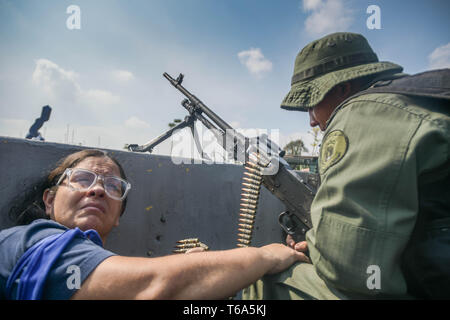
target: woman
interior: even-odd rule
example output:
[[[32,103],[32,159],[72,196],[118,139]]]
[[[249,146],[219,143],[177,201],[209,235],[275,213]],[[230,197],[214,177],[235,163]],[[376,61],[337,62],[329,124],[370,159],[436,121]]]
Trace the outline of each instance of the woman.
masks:
[[[114,226],[118,226],[120,217],[125,209],[127,194],[131,187],[119,163],[101,150],[84,150],[67,156],[49,175],[42,196],[42,205],[46,209],[39,211],[36,200],[27,211],[35,218],[45,215],[48,219],[38,219],[27,225],[11,228],[0,232],[0,298],[77,299],[216,299],[229,297],[266,274],[280,272],[297,261],[308,261],[305,255],[281,244],[273,244],[258,248],[245,248],[152,258],[124,257],[103,249],[102,244]],[[26,214],[16,209],[21,221],[27,221]]]

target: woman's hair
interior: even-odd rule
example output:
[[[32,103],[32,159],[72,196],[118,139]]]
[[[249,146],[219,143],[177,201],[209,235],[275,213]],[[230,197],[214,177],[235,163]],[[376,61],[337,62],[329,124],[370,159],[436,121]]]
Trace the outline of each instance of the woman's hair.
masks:
[[[116,164],[119,169],[121,177],[126,180],[126,175],[120,163],[106,152],[98,149],[86,149],[81,151],[73,153],[60,160],[57,165],[50,173],[47,178],[42,179],[28,188],[25,192],[18,196],[12,201],[12,205],[9,211],[10,218],[15,224],[20,225],[28,224],[37,219],[49,219],[49,217],[45,211],[45,205],[43,201],[43,194],[46,189],[49,189],[56,193],[57,188],[56,184],[67,168],[72,168],[85,159],[89,157],[106,157],[110,159]],[[125,198],[122,202],[121,215],[122,215],[126,207],[127,199]]]

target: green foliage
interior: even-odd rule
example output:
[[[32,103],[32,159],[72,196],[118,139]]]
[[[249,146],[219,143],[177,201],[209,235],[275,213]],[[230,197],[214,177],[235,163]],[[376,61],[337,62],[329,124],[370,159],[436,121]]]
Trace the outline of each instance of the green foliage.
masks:
[[[284,151],[285,149],[287,155],[298,156],[300,156],[302,152],[309,152],[309,151],[301,139],[300,139],[289,142],[284,148]]]

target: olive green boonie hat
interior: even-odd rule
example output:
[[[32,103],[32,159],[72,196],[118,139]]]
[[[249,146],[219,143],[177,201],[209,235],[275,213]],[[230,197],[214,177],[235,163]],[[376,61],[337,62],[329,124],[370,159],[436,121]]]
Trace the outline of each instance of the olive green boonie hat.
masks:
[[[281,104],[281,108],[289,110],[307,111],[322,101],[326,94],[335,86],[341,83],[358,78],[371,75],[387,73],[397,73],[403,70],[401,66],[388,62],[380,62],[367,41],[362,35],[353,33],[334,33],[312,42],[302,49],[297,56],[295,61],[294,72],[291,83],[291,90],[284,99]]]

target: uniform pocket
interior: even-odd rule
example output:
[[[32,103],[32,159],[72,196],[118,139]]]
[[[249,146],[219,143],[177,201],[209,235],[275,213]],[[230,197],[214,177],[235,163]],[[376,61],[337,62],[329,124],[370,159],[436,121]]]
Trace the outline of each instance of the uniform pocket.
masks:
[[[389,245],[399,240],[407,241],[394,234],[381,232],[343,222],[334,216],[327,215],[323,211],[315,235],[316,239],[315,248],[310,252],[319,276],[327,282],[342,290],[371,295],[383,292],[399,291],[399,283],[393,280],[400,270],[396,270],[393,261],[398,261],[395,257],[401,254],[391,249],[397,247]]]

